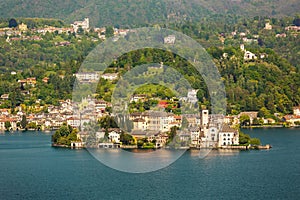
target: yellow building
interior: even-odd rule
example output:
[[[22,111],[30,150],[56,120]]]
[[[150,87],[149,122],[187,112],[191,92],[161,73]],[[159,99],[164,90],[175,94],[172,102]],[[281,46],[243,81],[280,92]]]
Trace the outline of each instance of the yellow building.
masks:
[[[22,23],[18,25],[18,29],[21,31],[27,31],[28,29],[27,25],[23,23]]]

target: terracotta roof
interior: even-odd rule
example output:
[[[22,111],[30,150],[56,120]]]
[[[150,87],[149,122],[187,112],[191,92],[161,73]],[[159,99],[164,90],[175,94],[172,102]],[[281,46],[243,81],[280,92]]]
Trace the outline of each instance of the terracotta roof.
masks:
[[[223,125],[223,126],[220,132],[235,132],[238,130],[231,128],[231,127],[227,125]]]

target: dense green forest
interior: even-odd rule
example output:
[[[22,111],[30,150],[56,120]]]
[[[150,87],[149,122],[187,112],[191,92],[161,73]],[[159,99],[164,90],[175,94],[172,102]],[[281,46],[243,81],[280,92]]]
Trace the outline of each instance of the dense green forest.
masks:
[[[76,20],[80,20],[87,16],[91,19],[92,25],[97,26],[118,25],[131,27],[157,23],[175,21],[190,21],[194,22],[208,18],[210,18],[215,15],[226,15],[247,16],[251,17],[256,16],[269,16],[276,17],[289,16],[299,11],[299,2],[296,0],[210,0],[150,0],[146,1],[142,0],[67,0],[63,1],[57,0],[48,1],[44,0],[10,0],[10,1],[0,1],[0,17],[8,18],[15,17],[19,17],[58,18],[70,23]]]
[[[271,117],[277,112],[284,114],[292,112],[292,106],[300,105],[300,81],[299,32],[284,30],[289,25],[299,25],[299,14],[294,17],[276,18],[256,17],[238,19],[234,17],[208,19],[201,22],[177,22],[165,24],[161,22],[160,27],[165,27],[182,32],[198,41],[208,52],[212,57],[222,76],[226,87],[227,99],[227,114],[235,114],[241,111],[260,111],[260,116]],[[97,34],[92,31],[88,33],[72,34],[47,33],[43,35],[29,31],[24,34],[29,37],[37,34],[42,40],[20,40],[8,42],[5,35],[0,37],[0,94],[10,94],[9,99],[2,101],[1,108],[13,108],[23,103],[28,106],[37,105],[57,105],[59,100],[70,98],[74,82],[74,76],[86,56],[100,41],[95,40]],[[209,107],[209,96],[201,76],[194,73],[195,71],[185,60],[169,52],[155,49],[145,49],[140,51],[130,52],[120,57],[116,62],[111,64],[109,72],[118,72],[123,73],[132,67],[146,63],[162,63],[173,67],[183,74],[193,87],[199,90],[197,94],[200,104]],[[109,101],[116,82],[101,79],[98,89],[98,97]],[[265,55],[265,57],[254,60],[244,60],[242,51],[240,47],[240,43],[245,43],[245,48],[257,55]],[[35,87],[29,86],[23,87],[16,81],[30,77],[37,77],[37,83]],[[238,33],[244,33],[247,38],[255,40],[250,43],[244,42]],[[266,21],[273,25],[271,30],[264,30]],[[58,46],[54,44],[65,41],[71,42],[65,46]],[[33,26],[41,26],[41,21],[33,22]],[[60,20],[50,22],[64,26]],[[48,84],[41,81],[45,77],[49,78]],[[2,19],[1,23],[8,25],[8,20]],[[285,33],[286,37],[276,37],[276,35]],[[30,95],[24,95],[24,91],[29,91]],[[12,75],[11,71],[16,71],[17,75]],[[169,99],[169,94],[162,94]],[[16,19],[20,22],[27,19]],[[238,32],[237,36],[231,33]]]

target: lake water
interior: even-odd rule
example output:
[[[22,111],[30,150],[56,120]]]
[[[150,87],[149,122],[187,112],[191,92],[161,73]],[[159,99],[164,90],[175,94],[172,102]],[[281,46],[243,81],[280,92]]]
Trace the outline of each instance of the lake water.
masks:
[[[203,159],[199,159],[197,151],[188,151],[174,163],[163,169],[149,173],[135,174],[120,172],[105,166],[98,161],[85,150],[76,150],[56,148],[52,148],[50,142],[51,134],[36,132],[0,134],[0,199],[96,199],[300,199],[300,129],[256,129],[243,131],[254,137],[259,137],[264,144],[269,143],[274,147],[270,150],[234,151],[213,151]]]

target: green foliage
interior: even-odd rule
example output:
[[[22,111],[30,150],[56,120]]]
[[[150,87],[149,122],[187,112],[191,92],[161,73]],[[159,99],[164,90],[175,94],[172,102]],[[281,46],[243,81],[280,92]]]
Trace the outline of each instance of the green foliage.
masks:
[[[259,139],[257,138],[251,138],[249,143],[252,145],[260,145],[261,143]]]
[[[144,144],[144,140],[140,139],[138,139],[137,142],[137,146],[138,148],[142,148],[143,144]]]
[[[174,143],[178,128],[179,127],[173,126],[168,134],[168,139],[167,144]]]
[[[249,135],[244,133],[239,130],[239,144],[242,145],[248,145],[250,141],[250,136]]]
[[[0,2],[0,17],[21,16],[33,17],[34,16],[50,18],[58,18],[66,20],[70,23],[76,20],[80,20],[89,15],[92,24],[96,26],[105,26],[109,25],[128,26],[144,25],[148,23],[158,23],[172,21],[180,22],[187,21],[200,21],[218,16],[229,15],[230,17],[227,21],[229,22],[233,20],[233,16],[243,16],[247,17],[254,16],[275,16],[290,15],[296,12],[299,12],[297,0],[285,0],[267,1],[259,0],[251,1],[247,0],[239,1],[225,0],[221,1],[217,0],[193,0],[189,1],[171,0],[153,0],[149,1],[139,0],[124,1],[120,0],[97,0],[73,1],[67,0],[62,2],[60,1],[54,3],[50,1],[42,0],[37,4],[33,4],[30,0],[11,0]]]
[[[246,18],[214,16],[215,17],[204,19],[200,22],[179,22],[161,23],[161,27],[167,27],[184,33],[190,36],[207,48],[220,72],[226,88],[227,102],[227,113],[236,114],[242,111],[259,111],[259,117],[271,118],[275,112],[287,114],[292,112],[292,107],[300,103],[300,80],[299,37],[295,37],[293,32],[284,31],[284,27],[298,22],[299,16],[283,18],[269,18],[264,17]],[[58,105],[60,99],[70,99],[75,78],[72,74],[76,73],[88,52],[99,43],[92,42],[90,36],[95,33],[84,33],[80,39],[71,34],[46,33],[45,35],[36,34],[43,39],[39,41],[29,40],[15,41],[10,44],[5,41],[7,37],[0,37],[0,73],[0,94],[10,94],[9,100],[2,101],[1,108],[14,108],[22,104],[29,106],[34,106],[37,99],[41,99],[41,103],[45,105]],[[166,65],[170,66],[182,73],[194,89],[199,89],[197,95],[200,104],[210,108],[210,97],[201,75],[188,63],[178,56],[166,51],[146,48],[138,51],[133,51],[123,55],[111,65],[108,71],[113,72],[118,72],[122,75],[135,66],[147,63],[158,63],[162,62]],[[246,44],[246,48],[257,55],[265,53],[268,57],[249,62],[243,60],[243,53],[239,48],[241,38],[237,36],[232,36],[231,32],[236,30],[240,32],[249,32],[247,37],[254,38],[254,34],[258,34],[262,44]],[[158,85],[150,85],[139,88],[136,93],[148,94],[150,98],[157,96],[163,99],[168,99],[175,95],[171,92]],[[110,101],[116,82],[100,79],[96,92],[98,98]],[[65,26],[62,21],[49,19],[33,19],[17,18],[17,22],[23,22],[33,27],[52,26]],[[147,102],[132,104],[131,111],[144,111],[155,105],[154,102]],[[16,81],[30,77],[37,77],[37,83],[34,87],[28,85],[22,86]],[[271,22],[273,29],[269,31],[262,29],[267,19]],[[54,44],[58,41],[68,41],[72,43],[68,46],[60,47]],[[166,109],[180,115],[180,108],[173,105]],[[137,76],[145,71],[137,71],[133,80],[137,83],[142,80]],[[287,38],[275,38],[276,33],[287,33]],[[172,76],[164,78],[163,82],[172,82]],[[50,77],[48,84],[40,81],[45,77]],[[8,19],[1,19],[0,24],[7,24]],[[186,87],[175,88],[180,91],[186,92]],[[220,35],[225,37],[224,44],[220,42]],[[11,76],[10,71],[18,71],[17,75]],[[228,58],[223,58],[223,53],[227,54]],[[161,77],[154,75],[159,81]],[[222,3],[215,2],[220,7]],[[106,30],[111,31],[112,26]],[[252,3],[247,3],[251,8]],[[24,95],[28,90],[29,94]],[[265,1],[263,5],[267,7]]]
[[[241,115],[239,119],[240,120],[240,124],[243,126],[251,125],[250,124],[250,117],[247,115]]]
[[[17,20],[13,18],[9,20],[9,24],[8,27],[13,28],[17,27],[18,25],[17,21],[15,21]]]
[[[22,119],[20,123],[21,127],[24,129],[25,129],[28,123],[27,120],[26,115],[22,115]]]
[[[105,129],[112,128],[118,128],[118,126],[114,118],[115,117],[109,116],[108,115],[103,117],[99,120],[99,123],[100,127]]]
[[[252,124],[253,125],[263,125],[263,123],[264,123],[262,119],[254,118]]]
[[[31,122],[27,124],[26,129],[35,129],[33,130],[37,129],[37,124],[35,122]]]
[[[7,131],[9,131],[11,127],[11,125],[10,121],[5,121],[4,126]]]
[[[260,145],[261,143],[259,139],[257,138],[252,138],[247,134],[246,134],[239,130],[239,144],[242,145]]]
[[[72,129],[71,127],[64,124],[52,135],[52,142],[59,145],[65,145],[70,146],[72,141],[78,141],[77,136],[78,130],[76,129]]]
[[[122,143],[122,144],[126,145],[130,145],[134,143],[134,139],[133,139],[132,135],[125,133],[121,133],[120,136],[120,140]]]
[[[107,28],[106,26],[106,30],[105,34],[106,38],[108,38],[114,36],[114,30],[112,26],[108,26]]]

